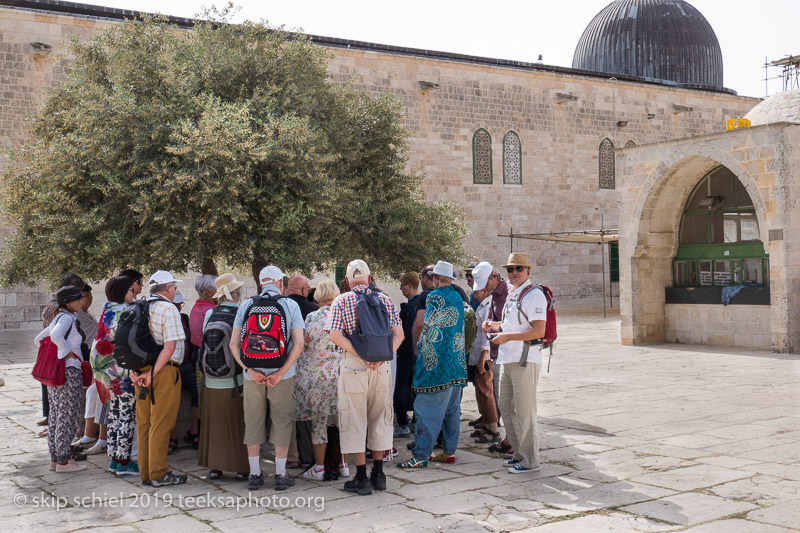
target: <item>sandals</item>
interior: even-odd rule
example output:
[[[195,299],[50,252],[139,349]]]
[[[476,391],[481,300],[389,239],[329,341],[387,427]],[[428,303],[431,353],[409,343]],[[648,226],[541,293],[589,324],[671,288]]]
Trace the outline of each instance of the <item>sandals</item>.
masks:
[[[479,437],[485,434],[485,431],[481,429],[476,429],[470,433],[470,437]]]
[[[412,457],[412,458],[404,462],[397,463],[397,468],[404,469],[424,468],[428,466],[428,460],[419,461]]]
[[[500,442],[501,438],[500,432],[492,432],[488,430],[487,431],[474,440],[477,443],[491,443]]]
[[[186,435],[183,437],[183,441],[197,449],[199,448],[199,433],[193,435],[191,432],[187,431]],[[177,444],[176,447],[177,449]]]
[[[178,448],[178,443],[177,439],[171,438],[170,437],[167,452],[168,455],[174,453]]]
[[[479,418],[469,421],[468,424],[470,426],[474,426],[479,423],[482,423],[482,416],[477,417]]]
[[[430,456],[428,460],[432,462],[455,463],[456,459],[454,454],[449,454],[442,452],[434,456]]]
[[[504,453],[513,452],[513,447],[509,444],[495,443],[488,447],[488,452],[499,453]]]

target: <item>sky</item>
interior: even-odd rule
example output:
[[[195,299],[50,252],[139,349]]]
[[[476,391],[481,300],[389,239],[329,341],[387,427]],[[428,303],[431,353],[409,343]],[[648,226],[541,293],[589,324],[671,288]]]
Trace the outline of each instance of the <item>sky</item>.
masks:
[[[610,0],[513,1],[499,2],[491,0],[404,0],[399,2],[355,0],[323,1],[317,0],[243,1],[237,2],[240,9],[233,22],[266,20],[269,24],[316,35],[495,58],[535,62],[541,53],[545,64],[570,67],[575,47],[583,31],[595,15],[608,4]],[[772,79],[765,85],[765,59],[772,61],[791,55],[800,55],[797,21],[800,16],[800,3],[796,0],[690,0],[691,4],[705,16],[717,35],[723,54],[724,86],[742,95],[762,97],[782,90],[781,79]],[[202,12],[203,6],[215,3],[187,0],[82,0],[83,3],[193,18]],[[780,76],[780,68],[769,68],[769,77]]]

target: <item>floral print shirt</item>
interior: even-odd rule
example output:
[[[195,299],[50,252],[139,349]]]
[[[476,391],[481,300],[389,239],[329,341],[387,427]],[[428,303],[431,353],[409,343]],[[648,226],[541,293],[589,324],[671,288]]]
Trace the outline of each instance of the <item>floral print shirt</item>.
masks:
[[[337,383],[341,353],[331,341],[330,336],[325,327],[331,312],[330,306],[325,306],[311,313],[305,318],[305,346],[296,364],[295,390],[296,396],[296,413],[298,420],[308,420],[337,413]]]
[[[90,359],[99,397],[104,404],[113,396],[118,396],[124,393],[133,393],[133,386],[127,376],[127,370],[118,366],[113,354],[114,350],[114,338],[119,319],[127,304],[121,303],[107,302],[104,306],[103,311],[98,322],[98,331],[91,349]]]

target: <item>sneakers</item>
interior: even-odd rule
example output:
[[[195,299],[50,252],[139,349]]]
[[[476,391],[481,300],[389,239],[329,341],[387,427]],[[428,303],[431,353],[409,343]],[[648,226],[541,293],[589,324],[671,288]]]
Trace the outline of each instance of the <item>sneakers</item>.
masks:
[[[394,428],[394,437],[397,438],[403,438],[408,437],[411,435],[411,431],[409,427],[410,426],[398,426]]]
[[[96,438],[94,439],[85,440],[81,437],[72,442],[70,446],[77,446],[85,450],[91,447],[96,444],[97,440]]]
[[[420,461],[412,457],[412,458],[404,462],[397,463],[397,468],[406,469],[420,468],[424,468],[428,466],[428,460],[424,460]]]
[[[347,492],[356,493],[361,496],[368,495],[372,494],[372,484],[369,478],[366,477],[362,479],[355,478],[344,483],[344,490]]]
[[[287,474],[280,475],[276,474],[275,476],[274,487],[275,490],[285,490],[290,487],[294,486],[295,482],[295,478]]]
[[[432,462],[455,463],[456,459],[454,454],[449,454],[442,452],[434,456],[430,456],[428,460]]]
[[[116,471],[116,475],[120,477],[132,476],[134,475],[138,476],[140,472],[139,471],[138,465],[135,461],[131,461],[126,465],[117,465]]]
[[[115,460],[111,460],[108,467],[108,471],[114,473],[116,473],[119,465]]]
[[[338,472],[340,477],[349,477],[350,475],[350,470],[348,464],[344,463],[345,464],[339,464],[338,467]]]
[[[384,472],[375,472],[373,468],[370,474],[369,478],[372,488],[377,491],[381,491],[386,490],[386,477]]]
[[[48,424],[48,419],[49,418],[45,417],[44,418],[40,420],[35,424],[38,426],[47,426]]]
[[[248,490],[252,491],[257,490],[264,484],[264,477],[263,472],[258,475],[250,474],[248,478]]]
[[[88,455],[92,455],[99,454],[107,452],[107,444],[102,444],[96,443],[84,452]]]
[[[540,470],[540,467],[531,468],[525,467],[521,464],[517,464],[513,467],[508,469],[508,473],[516,474],[536,472]]]
[[[57,461],[51,461],[49,467],[49,471],[56,471],[57,463]]]
[[[85,464],[81,465],[70,459],[66,464],[57,464],[55,468],[56,473],[67,473],[81,471],[86,469],[87,467]]]
[[[177,475],[169,471],[157,479],[151,480],[152,486],[156,487],[181,484],[186,483],[187,479],[187,475]]]
[[[398,456],[399,454],[398,450],[393,447],[389,450],[385,450],[383,458],[383,462],[388,462],[392,460],[393,458]]]
[[[521,462],[521,459],[512,459],[514,458],[506,460],[503,461],[503,465],[509,467],[514,466]]]
[[[324,481],[325,470],[324,466],[317,470],[317,465],[314,465],[303,473],[301,476],[302,478],[319,481]]]

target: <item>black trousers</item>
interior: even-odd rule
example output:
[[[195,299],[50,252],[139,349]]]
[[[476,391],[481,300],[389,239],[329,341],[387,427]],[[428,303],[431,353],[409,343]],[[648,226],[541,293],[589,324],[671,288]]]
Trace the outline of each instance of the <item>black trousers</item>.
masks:
[[[396,372],[395,385],[393,397],[393,403],[396,421],[399,426],[407,426],[409,423],[408,411],[413,411],[413,398],[412,387],[415,363],[415,359],[412,353],[407,355],[398,356],[396,367]]]

